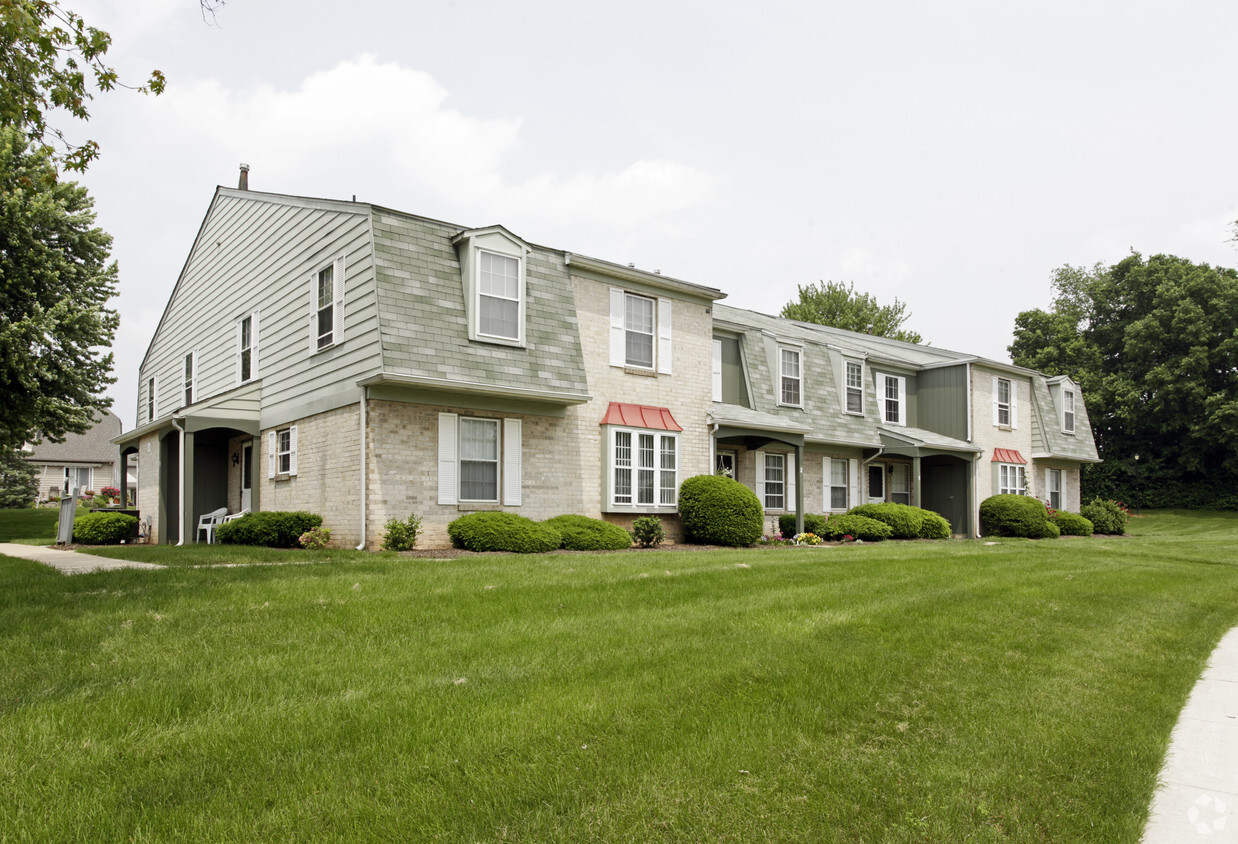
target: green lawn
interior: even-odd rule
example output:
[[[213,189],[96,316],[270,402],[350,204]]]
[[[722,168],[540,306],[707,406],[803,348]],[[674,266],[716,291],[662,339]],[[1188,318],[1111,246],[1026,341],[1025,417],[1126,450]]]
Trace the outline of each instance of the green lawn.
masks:
[[[0,510],[0,542],[28,544],[53,544],[56,540],[56,526],[59,516],[59,508],[33,508],[29,509],[8,509]]]
[[[1137,841],[1172,726],[1212,647],[1238,619],[1238,521],[1233,514],[1149,514],[1133,522],[1133,537],[1038,541],[912,543],[725,552],[471,557],[445,561],[350,553],[321,565],[129,571],[64,578],[34,563],[0,557],[0,840],[819,841],[874,842]]]

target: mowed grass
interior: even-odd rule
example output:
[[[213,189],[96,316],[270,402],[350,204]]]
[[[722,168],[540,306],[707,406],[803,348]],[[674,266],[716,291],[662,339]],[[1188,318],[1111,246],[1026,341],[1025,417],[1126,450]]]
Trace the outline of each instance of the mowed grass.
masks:
[[[1207,518],[1200,534],[1183,528],[1192,513],[1138,519],[1138,536],[1047,541],[896,543],[816,549],[477,557],[441,561],[361,554],[320,565],[125,571],[66,578],[34,563],[0,557],[0,840],[882,841],[1138,841],[1171,728],[1213,645],[1238,619],[1238,520]]]

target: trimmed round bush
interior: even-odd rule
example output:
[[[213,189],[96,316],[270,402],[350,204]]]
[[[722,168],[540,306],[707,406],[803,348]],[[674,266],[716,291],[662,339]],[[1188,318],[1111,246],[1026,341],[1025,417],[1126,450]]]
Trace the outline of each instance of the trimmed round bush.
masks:
[[[948,520],[935,512],[924,510],[924,521],[919,535],[920,539],[942,540],[952,538],[952,529]]]
[[[1096,498],[1081,507],[1081,515],[1093,523],[1094,532],[1098,534],[1115,535],[1124,534],[1129,515],[1117,502]]]
[[[134,526],[138,523],[138,519],[131,515],[99,511],[86,514],[76,518],[74,522],[73,539],[76,543],[88,545],[114,545],[129,537]]]
[[[854,539],[869,542],[880,541],[891,538],[893,532],[890,526],[884,522],[862,515],[848,513],[831,516],[824,527],[823,537],[832,540],[841,540],[846,536],[850,536]]]
[[[821,536],[821,530],[827,522],[828,516],[810,514],[804,514],[804,532],[812,533]],[[796,534],[796,513],[782,514],[779,518],[779,529],[782,537],[790,537]]]
[[[247,514],[237,519],[220,524],[215,529],[214,535],[220,543],[280,548],[300,548],[299,537],[322,524],[322,516],[302,511],[262,511]]]
[[[987,536],[997,536],[1039,538],[1044,537],[1047,529],[1045,525],[1049,523],[1048,512],[1043,502],[1029,496],[1013,494],[999,494],[985,499],[980,506],[979,511],[982,533]]]
[[[568,514],[549,519],[542,523],[552,527],[562,534],[562,548],[569,550],[618,550],[630,548],[633,538],[623,528],[603,520]]]
[[[919,508],[897,503],[886,502],[884,503],[859,505],[849,510],[847,514],[865,516],[890,525],[893,539],[918,539],[924,522],[924,511]]]
[[[686,542],[736,547],[753,545],[762,535],[764,523],[763,507],[754,492],[739,482],[722,476],[700,475],[684,480],[680,488],[678,506]]]
[[[1060,531],[1061,535],[1076,536],[1091,536],[1094,531],[1092,522],[1081,515],[1062,511],[1058,511],[1050,520],[1056,524]]]
[[[473,551],[501,551],[519,553],[543,553],[559,549],[563,541],[562,533],[549,524],[539,523],[513,513],[499,512],[478,512],[459,517],[448,524],[448,534],[454,546]]]
[[[1046,520],[1041,533],[1038,538],[1045,539],[1055,539],[1060,537],[1061,533],[1059,527],[1051,520]]]

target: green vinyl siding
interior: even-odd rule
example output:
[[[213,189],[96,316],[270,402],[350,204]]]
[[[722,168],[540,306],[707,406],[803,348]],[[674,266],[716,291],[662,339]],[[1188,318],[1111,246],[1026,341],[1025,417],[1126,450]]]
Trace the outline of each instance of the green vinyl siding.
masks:
[[[959,365],[923,370],[917,376],[918,427],[959,440],[967,440],[968,430],[967,365]]]

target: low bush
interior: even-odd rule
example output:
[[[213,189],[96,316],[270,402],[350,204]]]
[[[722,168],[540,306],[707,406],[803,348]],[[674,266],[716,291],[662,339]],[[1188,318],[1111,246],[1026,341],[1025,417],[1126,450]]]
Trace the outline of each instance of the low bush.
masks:
[[[262,511],[248,514],[215,527],[214,535],[220,543],[278,548],[297,548],[302,535],[322,524],[322,516],[302,511]]]
[[[562,534],[549,524],[539,523],[513,513],[499,512],[478,512],[459,517],[448,524],[448,533],[454,546],[474,551],[502,551],[520,553],[542,553],[558,549],[562,543]]]
[[[633,521],[632,538],[640,548],[650,548],[659,546],[665,539],[665,532],[661,520],[655,516],[640,516]]]
[[[736,547],[753,545],[762,535],[764,518],[762,505],[753,491],[737,481],[722,476],[700,475],[685,480],[681,485],[678,502],[680,517],[686,541],[703,544],[711,544]]]
[[[1096,498],[1081,507],[1081,515],[1093,523],[1094,532],[1099,534],[1116,535],[1124,534],[1129,515],[1127,511],[1118,502]]]
[[[303,548],[314,550],[321,550],[326,548],[330,540],[330,530],[326,528],[318,527],[309,530],[301,535],[298,539],[298,544]]]
[[[1046,520],[1043,526],[1040,535],[1036,538],[1049,539],[1055,539],[1061,537],[1061,531],[1057,524],[1050,520]]]
[[[74,523],[73,538],[74,542],[87,545],[114,545],[129,537],[138,521],[134,516],[118,513],[101,512],[86,513],[76,518]]]
[[[849,510],[847,514],[865,516],[890,525],[893,539],[918,539],[924,522],[924,511],[918,508],[896,503],[886,502],[882,503],[860,505]]]
[[[397,552],[412,551],[421,529],[421,518],[413,512],[404,522],[392,517],[386,524],[384,536],[380,550]]]
[[[1061,535],[1080,536],[1091,536],[1094,531],[1092,522],[1083,515],[1060,511],[1051,516],[1051,521],[1056,524],[1060,531]]]
[[[803,531],[815,534],[819,536],[828,518],[827,516],[811,514],[804,514]],[[796,532],[796,513],[790,513],[779,516],[779,531],[783,537],[793,537]]]
[[[936,512],[924,510],[924,521],[919,535],[920,539],[942,540],[952,538],[952,529],[949,521]]]
[[[824,527],[823,537],[834,541],[841,540],[848,536],[853,539],[868,542],[880,541],[891,538],[893,532],[890,526],[884,522],[862,515],[848,513],[831,516]]]
[[[1014,494],[1000,494],[989,497],[982,502],[979,509],[981,529],[985,536],[997,536],[1039,538],[1045,537],[1049,520],[1048,511],[1044,503],[1032,497]]]
[[[618,550],[630,548],[632,541],[631,535],[621,527],[603,520],[577,515],[562,515],[543,522],[559,531],[562,536],[562,549],[588,551],[595,550]]]

